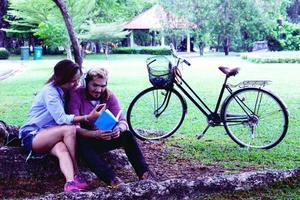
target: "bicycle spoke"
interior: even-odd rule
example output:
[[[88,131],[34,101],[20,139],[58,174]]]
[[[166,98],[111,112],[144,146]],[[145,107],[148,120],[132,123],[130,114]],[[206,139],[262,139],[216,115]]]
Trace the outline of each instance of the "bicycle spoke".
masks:
[[[260,119],[264,119],[265,117],[269,117],[273,115],[275,115],[282,112],[281,108],[280,110],[273,111],[268,113],[266,113],[262,116],[259,116]]]
[[[136,97],[130,105],[128,109],[127,118],[130,130],[140,139],[155,140],[167,137],[174,133],[182,123],[185,114],[183,105],[184,101],[178,92],[175,92],[175,90],[169,91],[164,89],[156,88],[149,88]]]
[[[284,106],[280,102],[280,100],[267,91],[256,88],[245,88],[236,93],[228,100],[225,111],[223,111],[224,127],[231,138],[236,142],[242,146],[258,148],[271,148],[281,141],[286,133],[288,116]]]

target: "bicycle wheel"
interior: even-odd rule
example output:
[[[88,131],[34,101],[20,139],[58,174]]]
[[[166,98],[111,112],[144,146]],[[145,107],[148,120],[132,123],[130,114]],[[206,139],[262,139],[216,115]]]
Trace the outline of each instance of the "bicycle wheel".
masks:
[[[175,89],[168,90],[161,88],[152,87],[143,91],[136,96],[129,106],[127,114],[127,117],[129,128],[133,133],[136,137],[142,140],[157,140],[171,136],[180,126],[184,119],[187,107],[185,100],[183,98],[178,91],[174,90]]]
[[[222,107],[221,116],[223,120],[223,124],[229,136],[238,144],[243,147],[248,147],[265,149],[269,149],[277,145],[284,137],[288,128],[288,114],[287,109],[280,99],[270,92],[259,88],[245,88],[236,91],[227,99]]]

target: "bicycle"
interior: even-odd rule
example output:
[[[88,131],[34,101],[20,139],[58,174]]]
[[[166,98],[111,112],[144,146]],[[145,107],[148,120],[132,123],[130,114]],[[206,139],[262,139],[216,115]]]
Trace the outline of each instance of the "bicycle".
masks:
[[[236,85],[228,84],[227,79],[238,74],[240,68],[219,67],[219,70],[225,74],[225,79],[220,91],[214,110],[208,107],[205,103],[188,84],[183,78],[179,68],[182,64],[191,65],[186,59],[178,56],[173,48],[171,47],[172,56],[176,59],[174,64],[163,56],[157,56],[151,57],[146,60],[149,78],[152,86],[140,92],[132,101],[129,106],[127,113],[127,117],[129,128],[138,139],[145,140],[159,140],[169,137],[175,133],[182,124],[187,111],[187,104],[183,94],[206,116],[208,124],[202,133],[197,135],[197,139],[202,138],[209,127],[220,126],[224,126],[225,130],[232,140],[242,147],[265,149],[269,149],[280,143],[286,135],[288,128],[288,111],[283,101],[273,93],[263,88],[272,81],[265,80],[253,80],[243,81]],[[221,103],[225,90],[230,94]],[[175,87],[176,86],[182,92],[180,93]],[[272,127],[270,132],[270,123],[272,123]]]

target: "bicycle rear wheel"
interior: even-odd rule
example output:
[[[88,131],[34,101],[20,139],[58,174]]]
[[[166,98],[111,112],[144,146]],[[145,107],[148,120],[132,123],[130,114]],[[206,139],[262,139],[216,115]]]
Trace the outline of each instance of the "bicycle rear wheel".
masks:
[[[174,90],[175,89],[168,90],[161,88],[152,87],[143,91],[136,96],[129,106],[127,113],[127,117],[129,128],[133,133],[136,137],[142,140],[157,140],[171,136],[178,129],[182,123],[184,119],[187,107],[185,101],[178,91]]]
[[[244,88],[233,93],[225,102],[222,108],[221,115],[225,129],[229,136],[238,144],[243,147],[248,147],[264,149],[269,149],[277,145],[284,137],[288,128],[288,114],[287,109],[280,99],[270,92],[259,88]]]

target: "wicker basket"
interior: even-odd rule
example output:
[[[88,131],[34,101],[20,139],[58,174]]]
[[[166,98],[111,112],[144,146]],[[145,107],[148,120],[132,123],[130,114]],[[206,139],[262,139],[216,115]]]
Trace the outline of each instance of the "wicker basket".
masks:
[[[156,57],[151,57],[147,59],[146,63],[147,63],[148,74],[149,76],[149,80],[153,86],[158,87],[167,87],[171,85],[172,83],[172,65],[171,63],[166,57],[162,56],[154,56]]]

